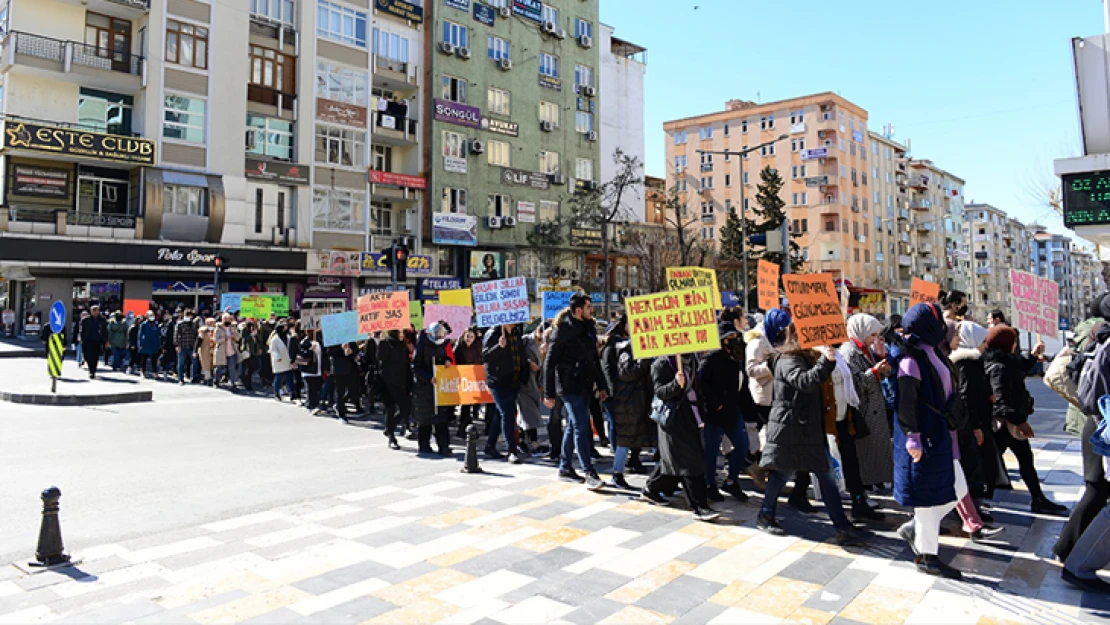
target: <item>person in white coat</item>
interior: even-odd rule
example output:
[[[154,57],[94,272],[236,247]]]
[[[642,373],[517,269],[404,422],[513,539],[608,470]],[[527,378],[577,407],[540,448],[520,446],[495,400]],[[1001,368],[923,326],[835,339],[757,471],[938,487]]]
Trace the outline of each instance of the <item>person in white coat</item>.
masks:
[[[273,388],[275,400],[281,401],[280,387],[283,383],[291,397],[294,391],[293,383],[292,364],[287,345],[288,336],[285,325],[278,325],[269,338],[269,351],[273,375]]]

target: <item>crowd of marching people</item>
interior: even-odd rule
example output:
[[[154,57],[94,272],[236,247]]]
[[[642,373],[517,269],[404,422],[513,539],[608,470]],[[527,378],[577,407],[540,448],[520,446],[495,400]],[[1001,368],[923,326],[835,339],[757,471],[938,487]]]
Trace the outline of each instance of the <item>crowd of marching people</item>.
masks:
[[[713,505],[731,497],[743,504],[761,490],[757,528],[781,536],[779,499],[806,516],[818,512],[808,496],[811,481],[841,545],[868,541],[867,525],[907,519],[894,530],[911,548],[920,572],[957,579],[961,573],[938,557],[942,522],[951,515],[971,541],[989,541],[1004,530],[991,515],[995,490],[1012,488],[1002,455],[1009,450],[1016,458],[1033,514],[1064,515],[1069,511],[1044,495],[1033,460],[1031,416],[1035,408],[1025,378],[1044,356],[1043,342],[1023,356],[1016,332],[997,311],[985,326],[967,318],[967,296],[955,290],[883,323],[868,314],[853,314],[846,321],[848,340],[837,346],[803,349],[787,303],[753,320],[736,309],[724,309],[719,318],[720,349],[705,353],[637,360],[626,316],[600,324],[588,295],[578,292],[554,319],[488,329],[468,328],[455,342],[446,323],[376,335],[363,342],[324,347],[315,330],[304,330],[296,319],[242,320],[229,313],[206,317],[189,310],[150,311],[141,319],[91,308],[76,321],[78,356],[94,379],[101,362],[116,371],[247,392],[267,389],[277,401],[297,401],[314,414],[332,414],[341,421],[382,407],[387,445],[398,451],[405,436],[416,439],[420,455],[452,456],[451,437],[463,437],[468,426],[484,421],[485,457],[521,463],[538,456],[557,464],[558,476],[593,490],[614,489],[663,506],[680,491],[696,519],[710,522],[720,515]],[[1083,437],[1085,490],[1055,546],[1068,582],[1106,592],[1094,572],[1110,560],[1110,490],[1103,462],[1110,444],[1098,412],[1070,397],[1069,430]],[[1050,377],[1072,383],[1073,395],[1110,394],[1110,352],[1100,349],[1110,338],[1110,297],[1093,301],[1089,320],[1078,328],[1068,371]],[[492,404],[480,406],[436,406],[436,366],[483,365]],[[604,480],[597,469],[601,446],[611,450],[611,475]],[[648,476],[638,487],[628,481],[631,473]]]

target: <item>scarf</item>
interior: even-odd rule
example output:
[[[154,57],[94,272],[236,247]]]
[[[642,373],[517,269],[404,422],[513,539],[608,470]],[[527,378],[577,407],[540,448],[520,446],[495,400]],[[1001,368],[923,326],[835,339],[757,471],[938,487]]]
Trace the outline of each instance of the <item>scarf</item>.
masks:
[[[846,402],[851,406],[855,408],[859,408],[859,397],[855,388],[851,370],[845,358],[840,352],[836,352],[836,370],[839,374],[840,380],[840,390]]]
[[[968,349],[978,349],[981,344],[987,339],[988,333],[988,329],[972,321],[961,321],[958,325],[958,334],[960,338],[960,347]]]
[[[850,317],[847,322],[847,330],[848,336],[859,344],[861,344],[871,335],[880,333],[883,329],[882,324],[875,317],[865,314],[855,314]]]

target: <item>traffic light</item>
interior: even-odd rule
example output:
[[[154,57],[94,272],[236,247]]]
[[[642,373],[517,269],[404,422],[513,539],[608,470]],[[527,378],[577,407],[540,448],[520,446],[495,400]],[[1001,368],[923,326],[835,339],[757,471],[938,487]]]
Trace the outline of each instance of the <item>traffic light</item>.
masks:
[[[217,255],[213,260],[215,268],[218,273],[222,274],[231,266],[227,258],[221,255]]]
[[[391,258],[392,264],[391,268],[394,283],[404,283],[407,279],[407,267],[409,255],[409,248],[402,242],[393,244]]]

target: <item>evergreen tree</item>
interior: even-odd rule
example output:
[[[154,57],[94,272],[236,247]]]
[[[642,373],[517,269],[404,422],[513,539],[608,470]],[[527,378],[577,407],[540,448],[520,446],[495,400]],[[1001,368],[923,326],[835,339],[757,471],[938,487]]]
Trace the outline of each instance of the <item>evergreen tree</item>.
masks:
[[[748,225],[748,233],[753,234],[767,234],[778,229],[788,219],[784,209],[785,203],[780,196],[784,183],[777,170],[767,166],[760,173],[760,182],[757,186],[756,206],[752,209],[758,219]],[[799,246],[793,239],[802,235],[798,232],[791,233],[790,249],[791,267],[792,271],[799,271],[804,265]],[[751,261],[762,259],[781,265],[782,257],[780,253],[757,248],[749,253]]]
[[[735,208],[730,206],[726,222],[720,231],[720,240],[719,255],[720,259],[725,260],[738,261],[742,259],[745,242],[744,242],[740,219]]]

